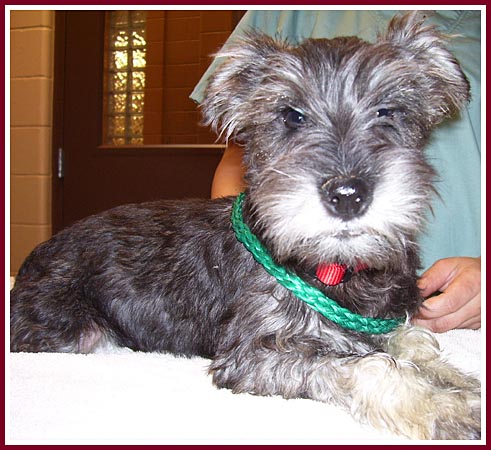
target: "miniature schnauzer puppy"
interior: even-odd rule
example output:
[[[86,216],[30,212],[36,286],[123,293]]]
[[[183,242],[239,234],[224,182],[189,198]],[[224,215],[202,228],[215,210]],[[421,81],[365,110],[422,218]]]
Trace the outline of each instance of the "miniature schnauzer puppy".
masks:
[[[456,59],[447,51],[445,37],[416,13],[396,16],[374,44],[352,37],[306,40],[297,47],[252,31],[244,40],[227,46],[222,50],[223,63],[209,82],[203,106],[204,120],[223,137],[244,143],[247,191],[236,199],[162,201],[118,207],[74,224],[34,250],[23,264],[11,294],[11,350],[15,352],[89,352],[105,341],[136,350],[208,357],[214,384],[236,392],[310,399],[338,404],[360,421],[415,439],[480,439],[480,382],[443,362],[435,339],[429,332],[409,326],[409,320],[423,302],[416,284],[419,262],[417,240],[434,193],[435,172],[426,159],[423,149],[432,129],[445,118],[459,111],[469,99],[469,84]]]

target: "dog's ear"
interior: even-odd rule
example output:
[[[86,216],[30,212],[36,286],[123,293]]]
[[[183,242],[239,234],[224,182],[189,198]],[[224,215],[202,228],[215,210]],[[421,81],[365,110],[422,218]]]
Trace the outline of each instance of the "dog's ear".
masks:
[[[241,132],[246,118],[252,114],[248,109],[248,101],[267,75],[267,69],[270,58],[288,47],[288,43],[275,40],[266,34],[255,32],[246,33],[243,39],[227,44],[217,53],[216,57],[224,60],[209,79],[201,107],[205,125],[211,125],[214,131],[228,139],[232,136],[236,138]]]
[[[425,16],[417,10],[413,12],[395,16],[391,21],[385,34],[379,36],[379,42],[387,42],[397,47],[406,55],[409,62],[418,66],[419,75],[423,77],[424,83],[422,84],[427,91],[421,93],[429,96],[433,105],[433,113],[432,122],[437,123],[459,111],[470,100],[470,85],[459,63],[446,47],[449,37],[441,33],[435,26],[425,25]]]

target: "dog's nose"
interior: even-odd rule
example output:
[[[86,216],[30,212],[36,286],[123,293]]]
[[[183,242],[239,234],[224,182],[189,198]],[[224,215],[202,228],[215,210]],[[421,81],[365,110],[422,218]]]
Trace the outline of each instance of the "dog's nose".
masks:
[[[335,216],[347,221],[360,216],[364,214],[371,202],[371,191],[367,183],[363,180],[355,177],[349,178],[336,178],[328,181],[322,187],[324,198],[324,203],[329,212]]]

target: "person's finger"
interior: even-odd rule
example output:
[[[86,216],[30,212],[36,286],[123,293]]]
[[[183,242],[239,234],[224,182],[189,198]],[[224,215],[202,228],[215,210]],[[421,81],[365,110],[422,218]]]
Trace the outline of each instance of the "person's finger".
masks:
[[[426,270],[418,281],[418,286],[422,293],[423,297],[427,297],[437,291],[444,290],[455,274],[457,269],[457,264],[454,258],[449,258],[436,261],[427,271]]]
[[[479,315],[478,317],[474,317],[470,319],[467,320],[460,325],[459,328],[466,329],[472,329],[476,330],[481,328],[481,316]]]
[[[480,291],[468,283],[463,281],[460,283],[458,282],[449,286],[446,292],[426,300],[422,304],[417,313],[417,318],[428,319],[436,318],[454,313],[459,311],[470,302],[472,302],[478,295],[480,299]]]
[[[455,273],[452,279],[441,288],[444,292],[441,294],[430,298],[424,301],[418,313],[419,316],[426,319],[433,318],[456,312],[477,296],[480,298],[480,287],[481,283],[480,276],[480,272],[471,267],[466,266]]]
[[[412,321],[412,325],[421,326],[436,332],[444,332],[452,329],[459,328],[478,329],[481,325],[481,299],[479,294],[468,302],[461,308],[455,312],[431,318],[425,318],[420,314],[416,315]]]

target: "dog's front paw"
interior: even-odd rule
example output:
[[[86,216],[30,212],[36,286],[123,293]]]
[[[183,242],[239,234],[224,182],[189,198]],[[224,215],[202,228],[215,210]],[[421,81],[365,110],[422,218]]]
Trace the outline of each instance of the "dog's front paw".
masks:
[[[437,407],[438,415],[434,421],[431,439],[439,440],[479,440],[481,437],[481,407],[480,396],[474,393],[471,394],[462,392],[456,393],[449,393],[446,400],[437,402]]]

